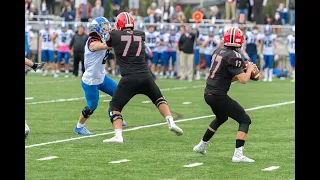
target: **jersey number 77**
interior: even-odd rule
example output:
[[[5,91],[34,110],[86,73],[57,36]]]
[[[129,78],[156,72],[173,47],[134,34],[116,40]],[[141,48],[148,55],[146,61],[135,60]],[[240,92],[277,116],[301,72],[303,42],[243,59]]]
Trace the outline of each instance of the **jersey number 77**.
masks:
[[[126,43],[125,48],[122,55],[123,57],[127,56],[127,54],[132,42],[132,38],[134,42],[138,42],[139,43],[138,48],[136,52],[135,56],[140,56],[141,51],[142,47],[142,37],[140,36],[125,35],[121,35],[121,41],[127,42]]]

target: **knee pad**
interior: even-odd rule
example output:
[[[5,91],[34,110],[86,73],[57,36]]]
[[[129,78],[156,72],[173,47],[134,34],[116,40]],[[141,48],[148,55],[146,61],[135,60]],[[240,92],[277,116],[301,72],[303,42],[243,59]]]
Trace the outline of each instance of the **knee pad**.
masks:
[[[112,123],[118,119],[124,120],[123,119],[123,118],[121,114],[113,114],[112,111],[109,111],[109,115],[111,123],[114,124]]]
[[[158,108],[160,104],[168,104],[164,97],[160,97],[162,98],[158,98],[154,103],[156,106]]]
[[[219,118],[217,118],[211,122],[209,126],[213,129],[216,130],[225,122],[227,121],[228,117],[227,117],[223,119],[221,118],[217,119]]]
[[[82,114],[85,118],[89,118],[91,114],[92,115],[94,111],[95,110],[90,110],[88,106],[85,106],[83,110],[82,109]]]
[[[251,125],[251,117],[250,119],[249,115],[246,114],[245,116],[241,121],[240,123],[239,121],[239,126],[238,131],[241,131],[246,133],[247,135],[249,128],[250,123]]]

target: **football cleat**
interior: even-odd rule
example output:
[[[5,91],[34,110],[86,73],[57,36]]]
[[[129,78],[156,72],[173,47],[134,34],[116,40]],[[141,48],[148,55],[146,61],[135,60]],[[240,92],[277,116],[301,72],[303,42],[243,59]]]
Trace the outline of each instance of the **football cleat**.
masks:
[[[180,128],[175,124],[170,124],[169,122],[168,127],[169,125],[169,130],[176,133],[177,136],[179,136],[183,135],[183,130]]]
[[[254,160],[247,157],[243,155],[243,153],[244,147],[242,146],[240,147],[235,149],[235,150],[234,154],[232,158],[232,162],[254,162]]]
[[[25,120],[25,140],[27,138],[29,133],[30,133],[30,129]]]
[[[194,146],[193,150],[194,152],[204,154],[202,155],[206,154],[206,148],[209,144],[210,146],[210,141],[205,142],[201,139],[200,143],[198,145]]]
[[[114,135],[114,137],[107,139],[103,140],[103,142],[112,143],[123,143],[124,142],[123,137],[115,137]]]
[[[91,135],[94,134],[89,131],[84,127],[79,128],[75,127],[74,131],[76,134],[85,135]]]

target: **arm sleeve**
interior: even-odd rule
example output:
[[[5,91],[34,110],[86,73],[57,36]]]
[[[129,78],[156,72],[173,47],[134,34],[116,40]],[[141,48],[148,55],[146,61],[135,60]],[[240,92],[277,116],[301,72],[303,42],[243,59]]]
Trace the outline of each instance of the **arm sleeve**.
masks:
[[[69,45],[69,49],[72,49],[74,42],[75,36],[73,36],[71,41]]]
[[[106,41],[106,43],[108,47],[112,47],[112,36],[113,32],[112,30],[109,34],[110,37],[108,41]]]

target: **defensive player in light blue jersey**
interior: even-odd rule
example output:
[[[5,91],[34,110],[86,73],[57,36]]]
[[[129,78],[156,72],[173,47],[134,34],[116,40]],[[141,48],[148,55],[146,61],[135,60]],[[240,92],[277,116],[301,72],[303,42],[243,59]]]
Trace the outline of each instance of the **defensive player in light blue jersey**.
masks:
[[[292,69],[292,78],[291,82],[295,82],[295,27],[294,25],[291,29],[291,35],[290,33],[287,37],[287,41],[286,46],[289,54],[289,58]]]
[[[84,61],[85,71],[83,75],[81,84],[83,89],[87,105],[84,108],[80,114],[79,120],[74,130],[75,134],[87,135],[91,135],[92,133],[86,129],[85,124],[86,121],[98,106],[99,96],[99,90],[103,92],[112,96],[118,84],[112,79],[106,75],[105,64],[111,48],[106,45],[106,40],[108,35],[111,28],[109,21],[103,17],[98,17],[91,22],[90,29],[89,37],[87,41],[85,46]],[[123,126],[125,123],[123,120]]]
[[[264,70],[264,77],[263,81],[266,82],[266,81],[271,82],[272,82],[273,70],[273,64],[275,56],[278,56],[278,51],[276,41],[277,35],[272,33],[272,28],[270,25],[266,25],[264,28],[264,35],[261,36],[259,40],[259,41],[261,45],[261,50],[260,52],[262,53],[265,64],[263,68]]]

